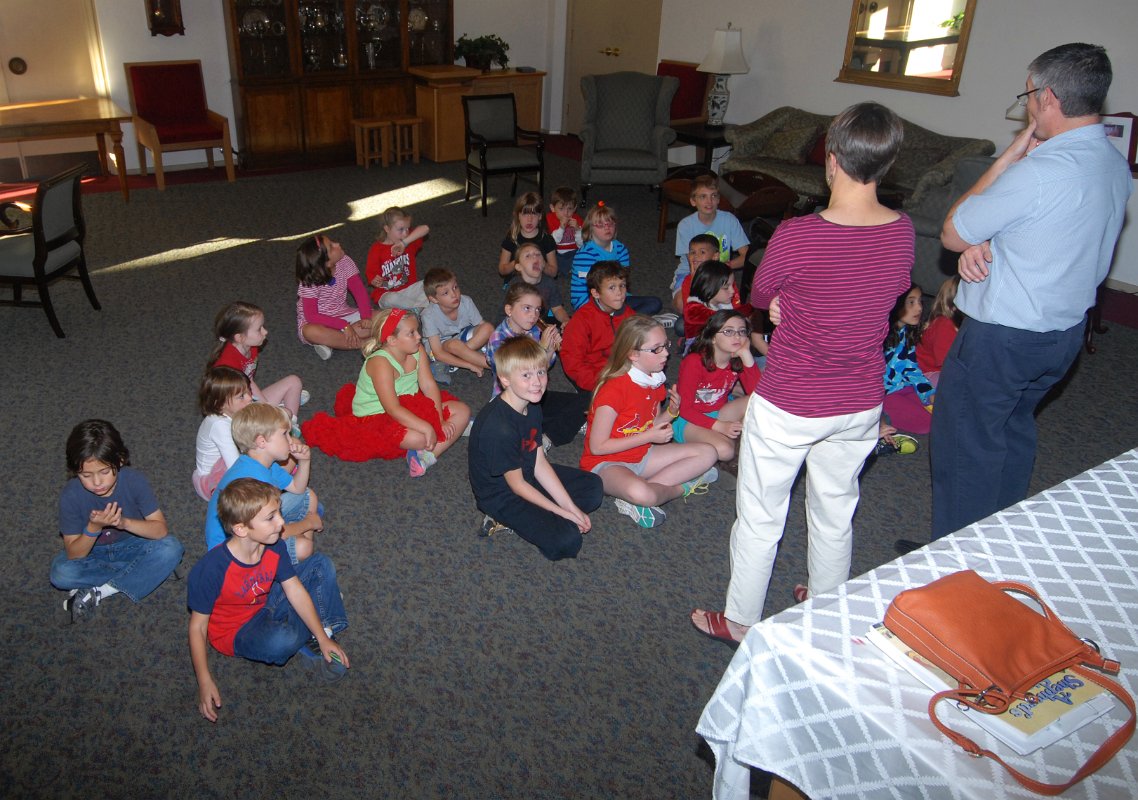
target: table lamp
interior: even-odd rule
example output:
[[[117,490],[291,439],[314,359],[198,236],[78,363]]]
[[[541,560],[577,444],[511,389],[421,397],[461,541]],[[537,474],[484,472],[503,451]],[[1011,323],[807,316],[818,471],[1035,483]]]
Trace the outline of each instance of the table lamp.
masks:
[[[733,29],[729,21],[727,29],[717,29],[714,34],[711,50],[697,68],[697,71],[711,73],[715,75],[712,88],[708,94],[708,118],[706,123],[707,127],[722,127],[729,100],[729,92],[727,86],[729,76],[733,74],[745,74],[750,71],[743,54],[740,29]]]

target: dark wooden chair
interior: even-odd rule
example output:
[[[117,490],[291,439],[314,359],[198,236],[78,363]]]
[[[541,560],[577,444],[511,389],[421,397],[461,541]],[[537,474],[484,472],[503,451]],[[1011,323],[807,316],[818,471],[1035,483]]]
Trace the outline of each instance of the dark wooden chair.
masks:
[[[39,183],[31,211],[32,227],[0,232],[0,284],[11,284],[13,299],[0,300],[0,305],[43,307],[54,333],[61,338],[66,337],[56,315],[49,294],[49,284],[60,277],[77,277],[82,283],[93,309],[101,310],[87,270],[83,247],[85,231],[81,205],[80,181],[85,167],[77,166]],[[24,288],[29,286],[37,290],[38,300],[25,300],[22,294]],[[67,275],[74,270],[75,276]]]
[[[517,124],[515,95],[511,94],[467,95],[462,97],[466,137],[465,186],[465,200],[469,201],[472,186],[477,182],[481,200],[482,215],[487,216],[488,177],[495,175],[512,174],[511,197],[516,194],[519,173],[536,173],[539,194],[544,198],[544,138],[541,132],[522,129]],[[532,142],[537,146],[523,146],[522,141]]]

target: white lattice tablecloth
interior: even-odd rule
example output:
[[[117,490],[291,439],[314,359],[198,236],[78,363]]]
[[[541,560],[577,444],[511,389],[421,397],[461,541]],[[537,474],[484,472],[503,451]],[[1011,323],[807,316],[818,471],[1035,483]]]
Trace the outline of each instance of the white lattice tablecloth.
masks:
[[[976,798],[980,800],[1039,797],[1020,786],[992,759],[970,757],[935,729],[926,714],[930,691],[887,659],[863,637],[871,625],[882,620],[889,602],[899,592],[962,569],[973,569],[990,580],[1016,580],[1031,584],[1077,634],[1094,640],[1123,665],[1118,681],[1134,695],[1138,684],[1138,448],[980,522],[755,625],[740,646],[696,727],[716,756],[714,798],[748,798],[749,764],[780,776],[816,800],[839,798]],[[1118,702],[1111,713],[1051,746],[1022,758],[954,712],[951,724],[1025,773],[1051,783],[1062,783],[1126,717],[1126,709]],[[1137,736],[1103,769],[1065,792],[1062,797],[1101,800],[1138,797],[1138,740]]]

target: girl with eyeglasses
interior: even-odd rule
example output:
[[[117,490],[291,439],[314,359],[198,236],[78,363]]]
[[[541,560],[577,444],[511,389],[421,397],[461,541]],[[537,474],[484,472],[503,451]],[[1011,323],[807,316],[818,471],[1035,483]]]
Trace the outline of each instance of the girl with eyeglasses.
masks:
[[[680,399],[674,388],[666,391],[664,370],[668,357],[669,342],[665,329],[653,319],[638,314],[624,321],[618,330],[608,362],[600,374],[588,416],[585,446],[579,467],[601,476],[606,495],[614,496],[616,509],[646,529],[661,525],[666,515],[660,506],[679,497],[704,494],[718,476],[715,448],[706,443],[673,443],[672,421],[677,417]]]
[[[340,243],[320,234],[306,239],[297,250],[295,272],[298,283],[297,296],[297,332],[301,341],[313,347],[322,360],[330,359],[333,350],[358,350],[369,335],[372,309],[368,293],[355,263],[344,251]],[[346,295],[350,292],[355,302],[355,307],[348,304]]]
[[[540,247],[543,259],[543,272],[552,278],[557,278],[556,244],[551,235],[543,229],[543,211],[542,198],[536,192],[526,192],[521,195],[515,203],[510,226],[502,243],[498,269],[499,275],[507,282],[513,277],[515,256],[518,247],[525,243],[534,243]]]
[[[674,442],[701,442],[713,445],[719,460],[728,461],[735,457],[736,444],[742,430],[742,422],[750,395],[758,384],[761,374],[750,348],[750,325],[746,317],[735,309],[717,310],[707,321],[680,366],[677,388],[680,401],[679,416],[673,421]],[[744,394],[734,399],[729,396],[737,383],[741,383]]]

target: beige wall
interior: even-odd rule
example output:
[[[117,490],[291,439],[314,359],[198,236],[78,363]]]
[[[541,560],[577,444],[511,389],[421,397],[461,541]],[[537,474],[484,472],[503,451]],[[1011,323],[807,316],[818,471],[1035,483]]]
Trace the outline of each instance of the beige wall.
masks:
[[[660,57],[699,61],[705,54],[715,28],[730,22],[743,30],[744,50],[752,72],[730,78],[731,100],[726,121],[743,123],[785,104],[821,113],[834,113],[855,102],[872,99],[888,106],[909,120],[942,133],[989,138],[1002,150],[1019,126],[1004,119],[1004,111],[1024,85],[1026,65],[1037,53],[1064,42],[1085,41],[1105,45],[1111,57],[1115,75],[1106,110],[1138,112],[1138,49],[1133,46],[1134,31],[1138,31],[1138,2],[1131,0],[979,0],[958,95],[952,98],[833,82],[843,56],[850,6],[843,0],[799,0],[791,4],[777,0],[663,0]],[[1112,280],[1138,287],[1138,197],[1131,197],[1129,221],[1116,254]]]

